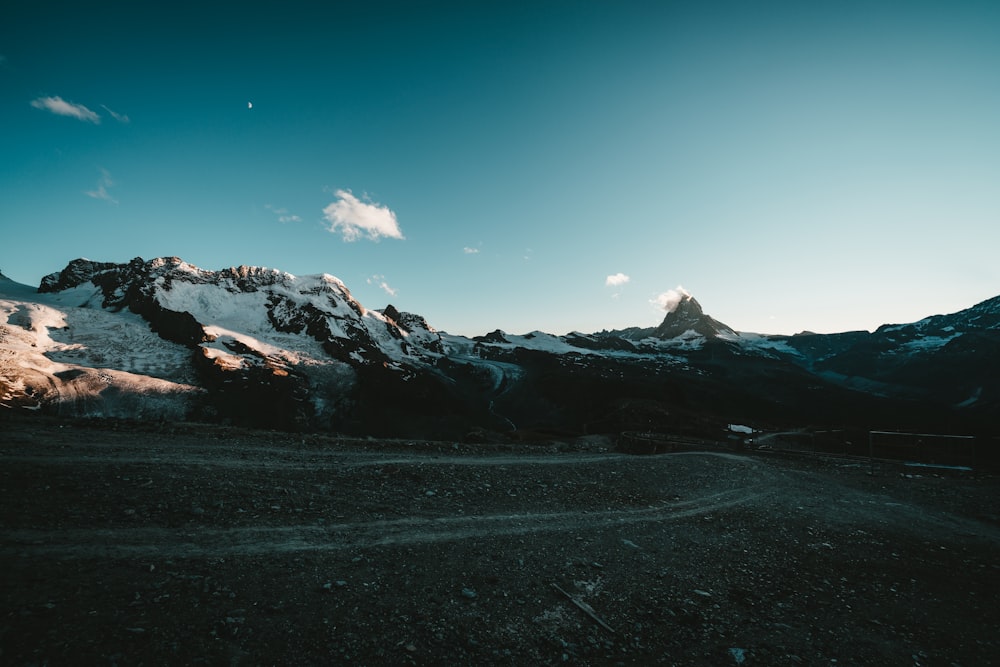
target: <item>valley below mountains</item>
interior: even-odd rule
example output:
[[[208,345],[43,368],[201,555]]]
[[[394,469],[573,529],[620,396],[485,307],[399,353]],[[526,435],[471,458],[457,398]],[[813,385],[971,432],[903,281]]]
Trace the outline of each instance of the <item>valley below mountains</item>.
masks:
[[[988,435],[1000,420],[1000,296],[953,314],[934,315],[913,323],[884,325],[875,331],[783,336],[738,332],[705,314],[696,299],[686,295],[657,327],[556,335],[536,331],[518,336],[499,330],[470,339],[437,330],[421,316],[389,307],[372,311],[356,301],[345,284],[331,275],[296,276],[271,269],[244,266],[214,271],[200,269],[174,256],[114,264],[77,259],[31,288],[0,277],[0,405],[9,410],[35,410],[57,416],[209,422],[261,428],[387,437],[445,438],[487,441],[630,431],[651,431],[696,436],[717,433],[729,423],[750,424],[754,429],[811,428],[920,430]]]

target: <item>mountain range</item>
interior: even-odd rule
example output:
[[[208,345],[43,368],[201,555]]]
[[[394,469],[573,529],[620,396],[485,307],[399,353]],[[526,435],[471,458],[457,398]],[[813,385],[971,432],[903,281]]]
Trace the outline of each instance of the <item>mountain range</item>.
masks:
[[[117,264],[76,259],[32,288],[0,276],[0,407],[82,417],[210,421],[289,430],[323,430],[361,435],[466,438],[502,434],[616,432],[627,430],[699,432],[732,422],[779,428],[814,426],[937,430],[943,432],[989,432],[1000,422],[1000,296],[958,312],[866,331],[785,336],[739,332],[705,314],[697,300],[685,294],[658,327],[557,335],[537,331],[517,336],[498,330],[472,339],[436,330],[422,316],[395,309],[369,310],[359,303],[342,281],[330,275],[297,276],[267,268],[241,266],[214,271],[200,269],[173,256]]]

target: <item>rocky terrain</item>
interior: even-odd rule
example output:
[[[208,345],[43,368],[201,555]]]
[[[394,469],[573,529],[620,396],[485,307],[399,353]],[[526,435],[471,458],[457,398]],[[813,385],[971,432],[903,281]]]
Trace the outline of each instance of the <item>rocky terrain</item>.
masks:
[[[609,438],[596,436],[512,444],[467,444],[455,441],[359,440],[181,423],[62,420],[0,411],[2,618],[0,622],[0,663],[12,665],[109,664],[366,664],[987,665],[999,662],[1000,520],[996,508],[998,479],[990,474],[837,459],[786,458],[753,450],[735,453],[711,439],[672,454],[647,457],[620,455]]]

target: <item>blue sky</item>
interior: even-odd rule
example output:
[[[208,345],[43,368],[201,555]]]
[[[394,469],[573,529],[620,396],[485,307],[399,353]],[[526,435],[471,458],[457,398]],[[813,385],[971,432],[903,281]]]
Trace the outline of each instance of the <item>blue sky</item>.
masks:
[[[110,262],[175,254],[207,270],[252,263],[299,274],[334,273],[371,309],[392,303],[452,333],[594,330],[659,323],[658,296],[681,285],[713,316],[739,330],[772,333],[866,329],[964,308],[1000,293],[1000,2],[519,2],[495,2],[236,3],[7,3],[0,16],[0,271],[30,285],[79,256]]]

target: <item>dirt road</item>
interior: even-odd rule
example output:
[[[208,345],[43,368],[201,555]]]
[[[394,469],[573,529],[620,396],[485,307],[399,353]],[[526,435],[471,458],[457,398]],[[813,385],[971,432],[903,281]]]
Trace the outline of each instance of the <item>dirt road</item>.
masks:
[[[4,617],[0,625],[3,664],[555,664],[904,664],[983,665],[998,661],[1000,526],[995,507],[997,479],[982,474],[914,475],[909,469],[793,461],[710,451],[648,457],[618,455],[602,439],[542,445],[476,446],[454,443],[356,441],[189,425],[74,427],[70,421],[0,421]]]

